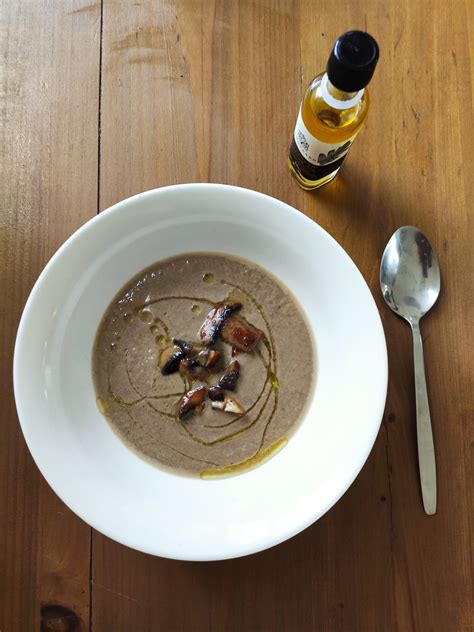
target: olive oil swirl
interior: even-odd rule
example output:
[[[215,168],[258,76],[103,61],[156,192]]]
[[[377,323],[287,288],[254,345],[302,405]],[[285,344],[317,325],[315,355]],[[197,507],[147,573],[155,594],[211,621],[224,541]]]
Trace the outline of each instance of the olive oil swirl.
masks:
[[[218,438],[211,441],[206,441],[196,436],[189,427],[178,420],[176,413],[170,413],[156,406],[154,402],[165,401],[183,394],[174,392],[159,395],[142,393],[134,384],[128,364],[128,352],[126,352],[124,366],[128,383],[136,395],[137,399],[127,400],[115,393],[112,387],[110,371],[108,377],[108,394],[117,405],[124,409],[131,420],[136,421],[130,409],[145,404],[153,413],[179,426],[180,431],[186,434],[190,440],[203,446],[210,447],[237,439],[255,427],[262,419],[267,409],[269,413],[264,425],[258,448],[247,458],[240,462],[223,468],[213,462],[197,458],[161,442],[166,447],[192,460],[216,467],[216,469],[202,471],[203,479],[218,476],[220,471],[223,476],[232,473],[232,468],[243,472],[247,463],[251,468],[258,463],[260,452],[263,459],[268,458],[272,450],[282,447],[287,439],[281,438],[263,450],[266,435],[277,410],[279,385],[277,375],[277,360],[273,335],[267,317],[261,304],[247,291],[232,283],[222,280],[221,283],[242,293],[254,306],[265,324],[266,332],[262,341],[269,357],[265,358],[260,348],[256,352],[261,360],[266,373],[266,378],[260,392],[254,402],[250,405],[245,414],[237,416],[224,424],[204,427],[211,428],[226,428],[233,426],[257,407],[256,416],[245,426],[229,432]],[[169,295],[157,298],[142,304],[135,309],[137,313],[154,305],[171,300],[189,301],[193,304],[215,305],[215,301],[202,297]],[[153,322],[163,330],[166,342],[171,340],[168,323],[161,317],[155,316]],[[190,386],[184,381],[184,390]],[[153,381],[153,388],[157,379],[155,374]],[[268,408],[272,395],[273,400]]]

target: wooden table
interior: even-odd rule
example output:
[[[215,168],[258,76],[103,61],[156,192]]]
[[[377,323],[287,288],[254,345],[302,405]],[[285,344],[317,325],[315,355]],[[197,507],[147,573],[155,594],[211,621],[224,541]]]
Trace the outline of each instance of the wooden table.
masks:
[[[400,3],[396,1],[185,0],[151,1],[34,0],[4,3],[2,49],[2,185],[0,224],[1,281],[0,632],[36,631],[43,630],[238,632],[388,632],[473,632],[472,570],[473,472],[469,458],[473,439],[473,271],[472,240],[473,160],[472,77],[474,4],[469,1]],[[168,184],[198,181],[231,183],[265,192],[297,207],[331,233],[354,259],[374,293],[385,327],[390,361],[390,381],[386,410],[376,444],[362,472],[345,496],[318,522],[290,541],[252,557],[217,563],[188,563],[159,559],[127,549],[92,530],[63,505],[41,477],[21,436],[12,391],[12,353],[19,317],[33,283],[50,256],[69,235],[95,213],[136,192]],[[323,67],[335,38],[349,28],[365,28],[378,39],[382,55],[371,88],[373,110],[338,180],[313,194],[300,191],[286,169],[287,152],[302,93],[309,80]],[[435,518],[423,515],[417,469],[410,329],[384,306],[377,286],[380,255],[393,230],[410,223],[424,230],[437,251],[442,271],[442,295],[423,325],[427,370],[437,455],[439,508]]]

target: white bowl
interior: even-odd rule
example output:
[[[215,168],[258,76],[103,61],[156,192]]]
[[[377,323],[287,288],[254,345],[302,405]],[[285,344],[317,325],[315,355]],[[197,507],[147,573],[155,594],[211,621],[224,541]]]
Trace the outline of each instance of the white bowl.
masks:
[[[243,556],[272,546],[298,533],[323,515],[347,490],[368,457],[380,426],[387,390],[387,360],[385,338],[376,305],[363,278],[345,251],[317,224],[284,203],[254,191],[216,184],[188,184],[152,190],[121,202],[89,221],[66,241],[44,269],[30,295],[19,326],[14,359],[14,383],[17,408],[25,439],[41,472],[59,497],[81,518],[112,539],[139,550],[164,557],[188,560],[214,560]],[[97,326],[110,301],[127,280],[154,261],[186,251],[223,251],[252,260],[276,274],[297,296],[311,325],[317,349],[318,369],[315,391],[303,423],[281,452],[261,466],[238,477],[208,481],[176,476],[155,467],[135,455],[117,437],[97,409],[91,375],[91,352]]]

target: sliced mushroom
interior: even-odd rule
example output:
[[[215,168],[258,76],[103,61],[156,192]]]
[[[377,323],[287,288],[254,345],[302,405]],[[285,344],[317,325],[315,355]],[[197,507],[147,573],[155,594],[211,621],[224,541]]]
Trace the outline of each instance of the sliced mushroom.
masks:
[[[220,303],[214,306],[207,316],[199,331],[199,335],[201,340],[204,345],[211,345],[215,343],[222,327],[228,317],[234,312],[242,308],[242,304],[235,301],[229,301],[225,303]]]
[[[234,391],[240,374],[240,365],[237,360],[233,360],[228,366],[219,380],[218,385],[219,386],[224,389]]]
[[[164,349],[160,355],[159,364],[161,371],[162,375],[168,375],[173,373],[177,371],[179,367],[180,360],[184,357],[184,354],[180,347],[174,345]]]
[[[198,353],[194,358],[197,363],[206,368],[210,368],[214,366],[221,356],[220,352],[211,349],[205,348]]]
[[[184,421],[188,419],[194,414],[200,414],[204,408],[206,389],[204,386],[199,386],[185,393],[178,403],[178,416],[181,421]]]
[[[242,351],[247,353],[253,350],[263,335],[263,332],[241,318],[229,317],[223,324],[221,331],[221,337],[225,342]]]
[[[209,388],[208,392],[209,400],[210,398],[213,402],[216,401],[223,401],[225,397],[224,389],[217,385],[210,388]]]
[[[192,351],[193,349],[193,344],[184,340],[177,338],[173,338],[173,342],[175,346],[177,346],[182,350],[185,355],[189,355]]]
[[[180,360],[179,365],[179,370],[180,374],[188,377],[192,379],[203,379],[207,376],[207,372],[205,368],[200,365],[194,358],[185,357]]]
[[[241,415],[245,415],[245,409],[233,398],[226,397],[221,401],[212,401],[211,405],[213,409],[223,410],[222,411]]]

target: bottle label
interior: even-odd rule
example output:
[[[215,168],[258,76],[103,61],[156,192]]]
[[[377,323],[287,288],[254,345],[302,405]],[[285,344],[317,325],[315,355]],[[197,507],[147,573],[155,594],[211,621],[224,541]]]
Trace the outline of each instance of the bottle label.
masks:
[[[320,167],[324,167],[344,157],[352,144],[356,134],[342,143],[337,143],[333,144],[320,141],[311,134],[305,125],[302,117],[301,108],[294,131],[294,141],[301,155],[312,165]]]

